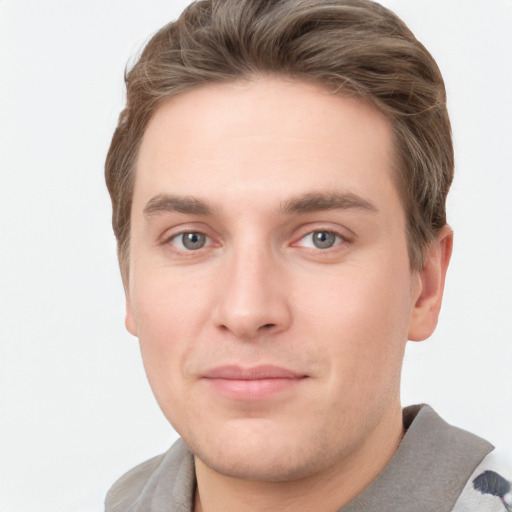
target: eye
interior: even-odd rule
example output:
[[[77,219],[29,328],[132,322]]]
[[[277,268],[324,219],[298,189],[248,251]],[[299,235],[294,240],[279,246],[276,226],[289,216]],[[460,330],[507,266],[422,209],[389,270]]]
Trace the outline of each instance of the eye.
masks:
[[[205,234],[198,232],[185,232],[177,235],[173,237],[169,240],[175,247],[181,250],[188,251],[194,251],[202,248],[209,244],[209,238]]]
[[[309,233],[301,239],[298,245],[305,247],[319,249],[328,249],[344,241],[343,237],[331,231],[314,231]]]

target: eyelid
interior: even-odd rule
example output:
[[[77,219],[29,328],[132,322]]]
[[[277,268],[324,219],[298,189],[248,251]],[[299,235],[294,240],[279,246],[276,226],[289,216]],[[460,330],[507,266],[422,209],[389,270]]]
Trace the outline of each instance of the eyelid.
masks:
[[[313,250],[323,252],[327,252],[333,250],[340,245],[350,243],[346,236],[339,232],[332,229],[322,229],[320,228],[311,230],[303,234],[297,241],[292,244],[295,246],[302,247]],[[318,232],[323,233],[329,233],[335,236],[335,240],[332,246],[324,248],[316,247],[313,246],[313,242],[311,242],[311,246],[306,246],[301,243],[307,238]]]
[[[294,238],[294,242],[290,245],[298,245],[298,243],[306,237],[316,232],[322,232],[331,233],[340,238],[345,243],[349,244],[354,242],[357,236],[351,229],[338,225],[329,225],[329,223],[322,223],[309,223],[298,230],[298,234]],[[323,249],[324,253],[327,249]],[[333,248],[337,246],[338,242]]]
[[[188,224],[186,225],[179,225],[165,231],[160,238],[159,244],[165,246],[169,246],[176,252],[183,254],[190,254],[202,252],[202,250],[206,249],[212,246],[216,245],[214,238],[209,232],[212,230],[207,229],[203,226],[196,226]],[[197,233],[205,236],[206,240],[205,246],[202,247],[195,250],[188,249],[184,247],[177,246],[172,241],[187,233]]]
[[[177,247],[181,252],[197,252],[212,245],[212,238],[205,234],[199,231],[191,231],[187,230],[173,235],[167,239],[169,244],[176,239],[181,239],[180,243],[181,247]],[[202,235],[206,238],[205,245],[197,249],[189,249],[183,246],[182,237],[186,234],[197,234]],[[172,244],[175,246],[176,247],[176,244]]]

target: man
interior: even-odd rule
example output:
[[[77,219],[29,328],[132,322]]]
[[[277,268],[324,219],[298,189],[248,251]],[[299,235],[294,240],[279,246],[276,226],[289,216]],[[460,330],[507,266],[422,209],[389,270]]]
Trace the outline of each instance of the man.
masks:
[[[391,510],[500,510],[511,505],[509,482],[494,472],[487,457],[493,446],[473,435],[447,425],[427,406],[402,409],[398,392],[405,341],[427,339],[436,327],[452,245],[452,232],[446,222],[445,200],[453,175],[453,153],[442,77],[432,57],[398,18],[381,6],[364,0],[223,0],[197,2],[153,37],[127,77],[127,105],[120,118],[107,159],[106,178],[113,205],[113,222],[126,296],[128,330],[139,338],[146,372],[160,407],[182,439],[165,454],[138,466],[116,483],[107,496],[107,511],[213,511],[309,510],[328,511]]]

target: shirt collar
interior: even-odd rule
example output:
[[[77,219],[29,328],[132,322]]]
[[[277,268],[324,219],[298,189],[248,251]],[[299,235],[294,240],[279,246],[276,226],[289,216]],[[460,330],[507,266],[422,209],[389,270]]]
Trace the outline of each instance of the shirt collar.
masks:
[[[449,425],[427,405],[416,405],[405,408],[403,412],[404,426],[407,431],[393,458],[375,480],[339,512],[366,512],[371,511],[388,512],[409,512],[414,509],[424,512],[438,512],[442,510],[451,510],[475,468],[493,448],[490,443],[468,432]]]
[[[473,470],[493,448],[491,444],[472,434],[448,424],[427,405],[417,405],[404,408],[403,417],[406,433],[393,458],[374,481],[339,512],[409,512],[414,509],[426,512],[438,512],[442,510],[451,510]],[[192,512],[196,481],[193,455],[182,441],[178,440],[165,455],[150,461],[151,473],[148,479],[146,471],[135,471],[131,478],[122,479],[111,491],[109,512]],[[113,506],[114,497],[118,497],[117,504]],[[127,494],[131,494],[133,499],[126,500]],[[140,489],[133,496],[135,486]]]

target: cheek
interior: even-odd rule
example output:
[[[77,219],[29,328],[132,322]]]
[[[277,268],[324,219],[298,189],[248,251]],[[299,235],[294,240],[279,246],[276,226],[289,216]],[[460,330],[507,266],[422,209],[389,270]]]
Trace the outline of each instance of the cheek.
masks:
[[[132,296],[132,308],[134,320],[136,324],[144,366],[150,383],[160,403],[160,396],[169,389],[177,389],[180,385],[183,363],[193,349],[193,340],[198,339],[201,330],[208,315],[205,305],[205,299],[198,294],[198,287],[181,279],[175,281],[170,285],[171,280],[161,275],[156,278],[147,275],[142,286],[135,287]]]
[[[206,287],[204,280],[200,281],[194,278],[186,279],[183,274],[175,271],[170,272],[163,269],[159,271],[140,271],[143,277],[137,280],[131,294],[131,299],[134,317],[139,335],[143,340],[149,339],[157,345],[161,343],[165,346],[173,346],[200,325],[204,314],[203,309],[207,298],[205,292]]]
[[[379,272],[375,272],[376,265],[351,270],[325,280],[323,287],[317,280],[316,286],[308,286],[307,302],[302,305],[302,316],[310,319],[309,336],[322,345],[324,353],[329,355],[333,379],[340,378],[347,382],[357,382],[359,386],[365,387],[375,381],[383,381],[389,374],[394,380],[399,375],[408,329],[411,306],[411,298],[408,292],[409,282],[408,272],[399,267],[397,272],[394,268],[392,263],[386,267],[382,267]]]

